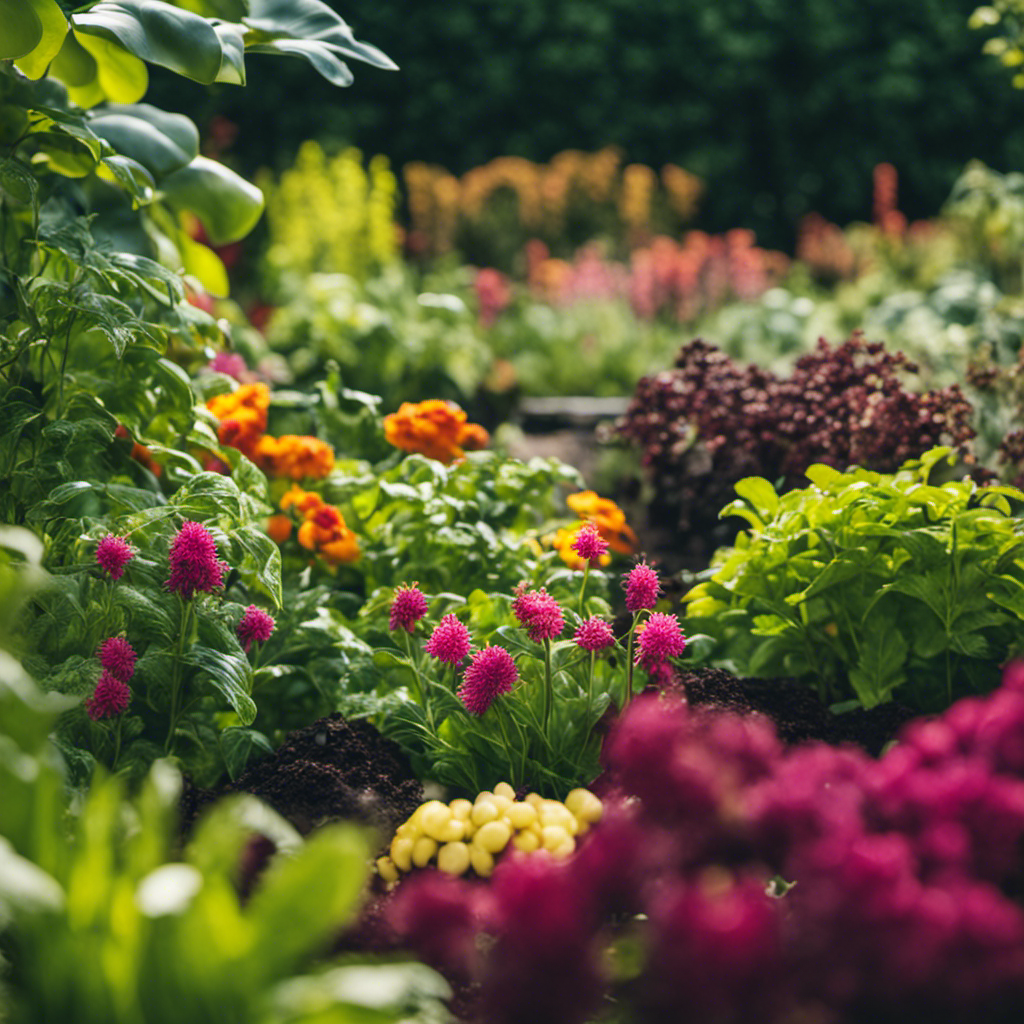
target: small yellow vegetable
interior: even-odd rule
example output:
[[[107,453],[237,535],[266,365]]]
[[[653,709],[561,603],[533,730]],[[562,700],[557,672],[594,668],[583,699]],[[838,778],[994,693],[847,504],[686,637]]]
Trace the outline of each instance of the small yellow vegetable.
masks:
[[[508,810],[506,816],[513,827],[517,829],[523,829],[527,828],[537,820],[537,812],[533,805],[526,803],[522,803],[516,802]]]
[[[491,853],[499,853],[506,847],[511,838],[512,832],[511,827],[504,821],[497,820],[488,822],[481,826],[473,839],[473,845],[478,846]]]
[[[526,853],[534,852],[539,849],[541,844],[539,837],[533,832],[528,830],[519,833],[512,838],[512,843],[516,850]]]
[[[392,860],[399,870],[406,872],[410,871],[412,866],[411,861],[412,852],[415,844],[411,838],[401,837],[397,837],[391,842],[390,852]]]
[[[504,797],[511,801],[515,799],[515,792],[512,786],[505,782],[499,782],[494,788],[494,795]]]
[[[468,822],[457,819],[453,817],[443,829],[439,830],[435,837],[440,842],[451,842],[463,840]]]
[[[512,800],[499,794],[496,794],[489,798],[492,803],[496,806],[501,816],[505,815],[509,809],[513,804]]]
[[[469,819],[473,806],[472,802],[466,799],[460,798],[451,801],[449,806],[455,819],[463,821]]]
[[[467,871],[470,865],[471,857],[470,848],[463,842],[449,842],[442,846],[438,852],[437,861],[439,870],[451,875],[462,875]]]
[[[531,792],[524,798],[525,802],[532,804],[538,809],[543,804],[544,800],[539,794]]]
[[[412,863],[417,867],[422,868],[427,866],[439,848],[437,841],[427,836],[423,836],[414,843],[411,857]]]
[[[549,851],[553,857],[558,860],[565,859],[572,855],[575,850],[575,841],[570,837],[564,842]]]
[[[475,844],[469,848],[470,861],[474,871],[482,877],[489,877],[492,873],[494,869],[494,859],[491,853],[479,846]]]
[[[451,808],[439,801],[429,801],[419,809],[419,817],[423,831],[428,836],[435,839],[440,839],[452,817]]]
[[[478,827],[495,820],[499,817],[499,811],[495,804],[489,799],[485,799],[476,803],[473,808],[471,815],[472,822]]]
[[[377,859],[376,864],[377,872],[384,881],[391,883],[398,881],[400,876],[398,871],[390,857],[386,856],[382,856]]]
[[[603,805],[600,799],[586,789],[578,788],[570,792],[565,799],[565,805],[573,815],[582,821],[592,824],[600,820],[603,813]]]
[[[547,826],[542,829],[541,842],[544,849],[552,851],[564,845],[572,840],[568,833],[562,828],[558,826]]]

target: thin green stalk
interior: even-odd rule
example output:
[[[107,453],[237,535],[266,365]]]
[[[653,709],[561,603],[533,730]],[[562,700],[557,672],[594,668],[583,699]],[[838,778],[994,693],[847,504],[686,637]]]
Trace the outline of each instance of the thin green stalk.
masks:
[[[590,565],[590,559],[585,561],[583,573],[583,579],[581,585],[579,597],[579,613],[581,618],[585,617],[584,607],[585,591],[589,573]]]
[[[595,669],[596,655],[596,651],[591,651],[587,692],[587,699],[586,708],[583,720],[583,738],[578,757],[581,762],[585,753],[590,734],[589,718],[591,713],[594,675]]]
[[[638,624],[641,611],[634,614],[633,622],[628,633],[627,650],[627,677],[625,691],[622,705],[620,713],[628,707],[633,691],[634,661],[634,640],[636,628]]]
[[[509,763],[510,768],[510,772],[513,776],[513,787],[515,788],[514,772],[515,770],[513,749],[510,742],[502,708],[500,698],[494,705],[498,721]]]
[[[172,695],[169,728],[165,743],[165,753],[169,754],[173,747],[173,743],[179,711],[181,669],[186,639],[191,627],[192,602],[185,602],[179,593],[179,604],[181,611],[181,627],[178,642],[172,678]]]
[[[123,715],[118,715],[114,729],[115,743],[114,753],[110,771],[115,773],[120,753],[122,740],[122,729]]]
[[[543,639],[544,653],[545,679],[544,704],[542,728],[545,736],[549,735],[549,727],[553,701],[553,686],[551,666],[551,643],[549,638]]]

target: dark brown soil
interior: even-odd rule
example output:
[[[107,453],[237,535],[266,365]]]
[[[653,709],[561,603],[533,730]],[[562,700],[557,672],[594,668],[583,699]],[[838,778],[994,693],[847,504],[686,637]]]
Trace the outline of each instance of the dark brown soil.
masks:
[[[772,720],[781,739],[790,744],[819,739],[830,743],[851,742],[877,756],[903,724],[915,716],[915,711],[893,702],[868,710],[859,710],[836,716],[804,685],[792,679],[740,679],[720,669],[694,668],[680,672],[676,683],[691,704],[720,708],[739,713],[759,712]]]
[[[423,789],[397,744],[384,738],[368,721],[348,721],[337,713],[291,733],[275,754],[255,763],[233,782],[213,792],[190,789],[183,795],[183,816],[188,826],[207,803],[227,793],[250,793],[262,799],[304,835],[329,822],[347,820],[370,826],[389,837],[423,800]]]

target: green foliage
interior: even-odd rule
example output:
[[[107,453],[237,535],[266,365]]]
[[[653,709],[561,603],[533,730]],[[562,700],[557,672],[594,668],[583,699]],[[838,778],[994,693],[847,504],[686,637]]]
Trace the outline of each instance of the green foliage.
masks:
[[[718,638],[715,660],[729,664],[742,675],[799,677],[832,701],[854,698],[867,708],[893,698],[923,710],[934,710],[967,693],[987,691],[998,684],[1001,664],[1024,642],[1024,522],[1011,511],[1024,495],[1010,487],[980,487],[968,480],[942,480],[941,465],[953,462],[949,449],[935,448],[890,476],[855,468],[843,473],[821,464],[806,471],[813,485],[778,496],[769,481],[750,477],[736,485],[737,499],[721,513],[746,519],[750,527],[716,555],[711,576],[687,595],[689,628]]]
[[[443,981],[421,965],[350,963],[307,972],[353,914],[364,880],[369,849],[363,836],[347,827],[325,828],[305,844],[283,818],[246,796],[218,804],[204,819],[178,859],[177,811],[181,778],[166,761],[155,764],[136,798],[127,801],[118,780],[101,778],[72,814],[65,804],[60,766],[45,736],[66,699],[41,693],[12,658],[0,651],[0,882],[0,950],[5,966],[0,998],[0,1015],[12,1024],[53,1024],[70,1020],[87,1024],[177,1024],[181,1022],[299,1024],[410,1021],[438,1024],[449,1019],[441,1002],[449,993]],[[238,885],[254,881],[244,875],[244,853],[257,833],[271,838],[279,850],[248,901],[240,900]],[[11,599],[10,576],[0,560],[0,594]]]
[[[217,99],[216,111],[241,124],[257,124],[267,109],[283,111],[276,132],[243,135],[233,150],[244,167],[283,166],[302,140],[340,139],[390,157],[396,168],[412,160],[440,164],[459,174],[506,153],[544,161],[568,145],[591,152],[610,142],[622,146],[627,159],[658,167],[670,160],[707,181],[700,226],[717,232],[741,224],[755,229],[763,245],[789,248],[800,216],[813,209],[842,224],[863,216],[870,205],[870,169],[882,159],[894,163],[904,177],[909,216],[924,216],[939,206],[968,154],[1002,168],[1021,166],[1024,133],[1017,102],[998,65],[979,51],[979,41],[965,26],[978,0],[838,0],[720,0],[712,5],[703,0],[457,0],[444,4],[382,4],[372,0],[350,0],[338,5],[366,37],[384,39],[403,74],[363,76],[348,104],[331,104],[329,87],[285,67],[254,94],[236,93]],[[216,108],[209,100],[194,116],[205,124]]]

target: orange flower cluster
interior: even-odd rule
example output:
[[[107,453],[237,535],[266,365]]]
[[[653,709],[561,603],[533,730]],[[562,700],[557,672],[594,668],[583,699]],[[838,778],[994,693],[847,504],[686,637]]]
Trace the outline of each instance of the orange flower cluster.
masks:
[[[120,423],[115,430],[114,436],[119,439],[132,440],[133,444],[130,456],[142,465],[156,477],[161,477],[163,468],[152,458],[152,454],[149,448],[135,441],[130,432]]]
[[[321,479],[329,474],[334,465],[335,458],[332,446],[313,437],[294,435],[282,435],[278,437],[263,435],[256,445],[254,461],[269,475],[289,478],[296,481],[306,478]]]
[[[338,507],[325,503],[317,493],[305,491],[294,484],[281,499],[280,507],[284,513],[292,512],[301,519],[297,539],[301,546],[316,553],[332,564],[349,563],[356,561],[361,556],[358,539],[353,531],[348,528]],[[291,536],[292,518],[286,514],[271,517],[267,522],[267,534],[280,545]]]
[[[216,395],[207,401],[206,406],[220,421],[218,437],[222,444],[238,449],[250,459],[254,459],[256,445],[266,430],[270,398],[269,388],[263,383],[243,384],[233,392]]]
[[[609,545],[611,549],[621,554],[629,555],[635,552],[639,542],[636,535],[626,522],[625,513],[613,500],[601,497],[591,489],[568,496],[567,501],[569,508],[584,520],[592,522],[597,526],[599,534]]]
[[[454,403],[438,399],[429,399],[418,403],[403,403],[397,412],[386,416],[383,422],[386,440],[391,444],[405,451],[419,453],[447,464],[463,456],[466,450],[480,450],[489,443],[489,434],[481,425],[467,422],[467,413]]]
[[[270,402],[270,391],[264,383],[244,384],[233,392],[217,395],[207,401],[207,407],[220,421],[218,437],[222,444],[238,449],[271,476],[287,477],[295,481],[307,478],[322,479],[334,467],[334,450],[330,445],[313,437],[294,435],[270,436],[265,433]]]
[[[658,188],[658,175],[646,165],[633,164],[622,169],[622,154],[616,147],[607,147],[593,154],[570,149],[556,154],[548,164],[540,164],[518,157],[499,157],[456,178],[445,169],[420,162],[410,163],[404,169],[411,221],[410,238],[416,240],[415,249],[436,254],[452,250],[460,221],[479,221],[498,192],[511,192],[516,198],[519,225],[526,231],[554,238],[561,236],[568,207],[612,207],[617,210],[627,231],[648,231],[655,205],[686,221],[693,216],[703,185],[700,179],[675,165],[665,165],[660,176],[662,189]]]

